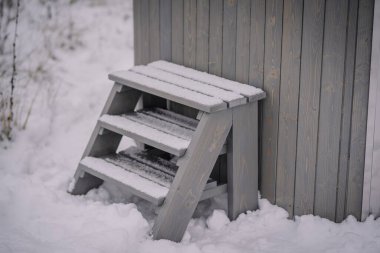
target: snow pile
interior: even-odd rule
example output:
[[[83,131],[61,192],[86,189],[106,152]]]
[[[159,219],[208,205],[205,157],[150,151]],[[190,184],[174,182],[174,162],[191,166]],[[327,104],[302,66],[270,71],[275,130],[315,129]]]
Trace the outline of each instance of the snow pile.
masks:
[[[41,86],[26,131],[17,132],[12,143],[1,142],[0,154],[0,252],[166,252],[208,252],[380,252],[380,220],[375,220],[371,217],[361,224],[350,217],[340,225],[315,216],[303,216],[293,221],[287,219],[287,213],[282,209],[269,204],[266,200],[260,200],[260,210],[240,215],[236,221],[229,222],[222,210],[212,211],[226,208],[226,195],[199,205],[194,218],[190,223],[182,243],[174,243],[166,240],[154,241],[150,239],[149,234],[155,211],[150,205],[109,185],[91,191],[85,196],[70,196],[66,191],[95,123],[112,85],[107,79],[107,74],[116,69],[126,69],[132,66],[133,59],[132,42],[132,3],[121,0],[73,1],[51,1],[52,19],[58,24],[67,24],[67,19],[71,19],[75,40],[61,41],[75,46],[59,47],[60,29],[41,30],[36,23],[36,18],[41,25],[45,18],[43,1],[22,1],[23,11],[20,17],[19,46],[40,48],[38,36],[48,36],[54,40],[52,50],[57,59],[48,61],[50,86]],[[33,54],[32,62],[40,62],[39,54]],[[29,87],[39,87],[37,82],[31,82]],[[123,146],[131,145],[130,141]]]

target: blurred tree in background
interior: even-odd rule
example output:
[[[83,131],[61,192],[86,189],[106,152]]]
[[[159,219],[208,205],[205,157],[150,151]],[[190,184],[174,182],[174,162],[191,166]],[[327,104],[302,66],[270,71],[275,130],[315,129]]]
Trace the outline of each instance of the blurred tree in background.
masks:
[[[14,118],[14,99],[15,79],[17,71],[16,64],[16,51],[17,29],[19,14],[20,0],[0,0],[0,77],[1,82],[0,99],[0,110],[1,128],[0,141],[4,138],[10,139]],[[9,83],[7,88],[7,83]]]

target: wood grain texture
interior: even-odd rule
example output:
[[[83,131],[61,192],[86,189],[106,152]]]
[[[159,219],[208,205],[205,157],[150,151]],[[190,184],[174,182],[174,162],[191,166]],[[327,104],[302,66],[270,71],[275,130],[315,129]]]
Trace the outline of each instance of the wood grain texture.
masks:
[[[236,37],[237,35],[236,42],[236,75],[235,80],[244,83],[248,83],[249,79],[249,67],[250,55],[249,56],[250,45],[250,0],[239,0],[237,4],[237,26]]]
[[[258,205],[258,107],[257,102],[234,108],[232,112],[233,123],[231,141],[228,146],[227,158],[228,192],[228,215],[231,220],[236,219],[238,215],[247,211],[257,209]]]
[[[266,20],[265,41],[267,41],[265,48],[264,81],[264,86],[263,88],[267,95],[266,99],[263,101],[262,128],[262,161],[261,186],[262,196],[273,203],[275,202],[276,171],[277,151],[278,123],[280,92],[280,79],[281,57],[281,52],[283,1],[271,0],[266,2]]]
[[[195,69],[203,71],[208,72],[208,68],[209,46],[209,21],[210,5],[209,0],[197,0],[196,29],[196,56]]]
[[[266,0],[251,0],[251,8],[250,41],[250,57],[249,80],[249,84],[259,88],[263,88],[264,78],[264,59],[265,37],[265,13]]]
[[[336,200],[336,194],[338,175],[339,159],[341,120],[343,87],[346,38],[348,0],[337,0],[335,1],[327,1],[325,11],[324,39],[323,54],[323,60],[321,83],[320,106],[318,136],[317,168],[316,172],[315,195],[314,213],[319,216],[326,217],[331,220],[335,220]]]
[[[149,56],[150,62],[160,59],[160,0],[149,0],[149,52]]]
[[[227,108],[227,104],[221,100],[217,98],[204,95],[198,93],[194,91],[149,77],[130,71],[118,71],[120,72],[115,72],[109,75],[110,79],[116,82],[124,85],[141,91],[147,93],[147,95],[154,95],[162,99],[166,99],[203,111],[208,112],[212,112],[220,110],[223,110]],[[212,99],[215,103],[211,103],[205,99]],[[159,85],[150,85],[156,81]],[[188,93],[188,96],[184,96],[184,94]]]
[[[372,33],[374,2],[373,0],[359,0],[356,53],[355,70],[353,93],[352,109],[351,132],[349,165],[346,204],[346,215],[354,215],[357,219],[361,219],[361,211],[364,169],[366,132],[368,103],[369,82]]]
[[[196,45],[197,11],[197,0],[184,0],[184,62],[183,64],[188,67],[195,68],[196,52]]]
[[[294,211],[294,215],[300,215],[313,213],[314,205],[314,198],[315,176],[317,148],[318,119],[319,115],[320,80],[321,74],[322,54],[325,0],[321,0],[315,1],[312,0],[304,2],[303,29],[301,64],[299,104],[298,126],[297,147],[296,170],[295,198]]]
[[[135,65],[145,64],[150,62],[150,52],[149,35],[150,31],[149,26],[149,11],[150,13],[149,4],[149,0],[134,0],[133,4],[134,8],[134,29],[136,32],[136,36],[134,40],[135,54]]]
[[[276,204],[285,209],[292,218],[293,214],[294,194],[295,175],[297,140],[298,108],[300,65],[301,52],[303,0],[284,0],[284,7],[283,28],[282,51],[281,74],[281,83],[280,92],[281,96],[279,108],[278,152],[277,157],[276,199]]]
[[[228,79],[235,80],[236,72],[236,20],[237,4],[237,0],[228,0],[224,1],[223,18],[223,33],[222,66],[222,76]]]
[[[185,32],[184,28],[185,26],[184,21],[185,23],[184,10],[184,0],[176,0],[172,2],[172,62],[183,65],[184,63],[184,40]],[[192,116],[192,111],[188,107],[184,107],[179,104],[175,103],[171,103],[170,106],[171,109],[177,112],[188,116]]]
[[[241,17],[247,17],[247,0],[205,0],[209,5],[209,19],[208,30],[209,36],[207,57],[199,51],[201,29],[207,29],[207,8],[199,7],[206,2],[199,0],[160,0],[160,12],[169,11],[170,7],[163,7],[163,2],[171,1],[171,61],[184,64],[184,37],[187,37],[187,45],[193,45],[192,49],[187,51],[187,63],[191,63],[191,67],[206,70],[203,64],[208,57],[207,71],[213,74],[235,80],[245,81],[248,66],[248,84],[265,89],[268,97],[264,103],[259,102],[259,177],[261,194],[276,203],[295,215],[317,213],[341,222],[349,213],[359,214],[362,185],[365,134],[368,93],[364,87],[368,85],[370,56],[370,43],[372,24],[373,0],[303,0],[250,0],[249,49],[246,49],[246,25],[242,25]],[[141,65],[146,51],[137,41],[148,41],[143,39],[147,25],[141,25],[144,21],[135,16],[135,61]],[[198,111],[172,103],[172,110],[194,117]],[[342,30],[337,29],[335,24],[339,20],[343,21],[342,15],[346,16],[346,41],[342,43]],[[141,16],[143,5],[147,6],[145,1],[135,1],[134,12]],[[186,15],[184,10],[186,4],[187,16],[197,19],[188,19],[186,27],[189,32],[184,32]],[[160,46],[162,54],[162,19],[160,15]],[[301,16],[295,15],[296,11],[301,1],[303,4]],[[320,179],[331,174],[331,178],[324,183]],[[296,50],[297,43],[301,43],[301,50]],[[219,178],[227,173],[218,171]],[[249,55],[249,65],[245,64],[247,55]],[[338,155],[336,150],[338,138],[339,142]],[[331,193],[334,187],[336,192],[335,197]],[[344,74],[342,82],[342,66],[344,66]],[[342,53],[345,60],[341,63]],[[297,65],[299,70],[297,81]],[[334,216],[332,209],[335,204]],[[296,59],[299,53],[301,59]],[[278,8],[283,4],[284,8]]]
[[[356,43],[356,31],[358,8],[358,0],[349,0],[348,21],[346,47],[345,72],[343,94],[342,109],[340,141],[339,169],[337,187],[337,196],[336,213],[335,222],[342,222],[346,216],[345,212],[347,177],[349,154],[350,135],[351,123],[352,100],[353,92],[353,85],[355,61]]]
[[[221,76],[222,72],[222,61],[223,39],[223,0],[210,0],[210,21],[209,37],[209,65],[208,67],[209,73],[219,76]]]
[[[203,114],[203,115],[188,150],[183,158],[178,161],[179,168],[163,206],[160,211],[153,227],[153,235],[154,239],[169,239],[177,242],[181,240],[183,235],[196,207],[214,165],[229,131],[232,123],[232,115],[231,110],[225,110],[220,112],[211,114]]]
[[[141,58],[141,44],[139,44],[142,39],[142,36],[140,28],[141,24],[140,23],[140,11],[141,7],[140,4],[141,2],[137,0],[133,0],[133,14],[134,12],[133,19],[134,39],[134,64],[136,65],[140,64]]]
[[[170,61],[172,57],[172,11],[171,7],[172,5],[172,1],[170,0],[160,0],[160,59],[166,60]]]
[[[175,0],[173,1],[172,2],[171,8],[172,18],[172,34],[171,32],[172,38],[172,61],[177,64],[183,64],[184,48],[184,4],[183,0]]]
[[[222,61],[223,39],[223,10],[224,0],[210,0],[209,5],[209,43],[208,54],[209,52],[208,61],[208,72],[215,75],[220,76],[222,75]],[[224,155],[223,158],[220,156],[217,161],[213,170],[215,175],[217,175],[219,182],[226,182],[226,159]],[[225,176],[222,179],[221,175]]]
[[[265,10],[266,6],[266,0],[251,0],[251,13],[250,36],[250,55],[249,78],[249,84],[262,89],[264,85],[264,62],[265,40],[265,18],[266,14]],[[259,102],[259,141],[259,186],[261,191],[261,181],[262,155],[262,102]]]

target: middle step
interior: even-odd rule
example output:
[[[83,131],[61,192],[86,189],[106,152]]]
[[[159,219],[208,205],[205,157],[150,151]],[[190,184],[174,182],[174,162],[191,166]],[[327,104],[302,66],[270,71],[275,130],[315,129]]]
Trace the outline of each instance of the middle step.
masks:
[[[161,108],[155,108],[151,109],[146,109],[136,112],[120,115],[102,115],[99,120],[99,124],[103,128],[131,138],[137,141],[151,146],[179,157],[184,155],[190,143],[199,121]],[[221,154],[226,153],[226,146],[222,150]]]

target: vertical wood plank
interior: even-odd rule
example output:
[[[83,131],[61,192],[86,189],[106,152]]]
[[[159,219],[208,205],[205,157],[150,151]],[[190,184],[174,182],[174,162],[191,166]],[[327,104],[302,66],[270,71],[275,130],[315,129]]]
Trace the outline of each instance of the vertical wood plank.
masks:
[[[223,38],[222,61],[222,76],[228,79],[235,80],[236,72],[235,74],[236,68],[236,18],[237,0],[224,0],[223,21]]]
[[[140,16],[140,11],[141,5],[140,7],[141,2],[137,0],[133,0],[133,18],[134,38],[134,63],[135,65],[139,65],[141,60],[141,45],[140,43],[142,39],[142,35],[140,27],[141,27]]]
[[[265,31],[265,0],[251,0],[251,8],[250,41],[250,53],[249,76],[249,84],[259,88],[263,88],[264,78],[264,65]]]
[[[232,113],[233,122],[232,133],[232,139],[228,146],[227,160],[228,180],[228,214],[230,219],[232,220],[236,219],[239,214],[247,211],[257,209],[258,203],[258,120],[258,103],[251,103],[247,105],[233,108]],[[249,133],[248,135],[244,133]]]
[[[351,119],[353,89],[353,83],[355,62],[356,40],[357,13],[358,11],[358,0],[349,0],[348,21],[346,47],[345,74],[344,81],[342,109],[340,147],[339,169],[338,178],[337,193],[336,216],[335,222],[342,222],[346,216],[345,211],[346,193],[349,150],[350,139]]]
[[[266,92],[267,96],[263,103],[262,151],[262,175],[261,173],[262,193],[263,197],[274,203],[275,199],[276,173],[277,149],[278,123],[280,92],[280,78],[281,56],[282,25],[283,1],[271,0],[266,1],[266,19],[265,38],[266,44],[265,49],[264,72],[264,91]]]
[[[150,49],[149,44],[149,18],[145,18],[149,16],[149,0],[141,0],[143,1],[133,0],[134,22],[134,59],[135,65],[145,64],[149,62],[149,53]]]
[[[359,0],[356,53],[355,72],[353,92],[352,113],[351,129],[350,152],[348,177],[346,212],[347,215],[354,215],[357,219],[361,219],[361,212],[364,168],[365,152],[366,130],[367,120],[368,100],[371,52],[373,18],[374,4],[374,0]]]
[[[366,141],[366,152],[364,173],[362,209],[361,219],[363,220],[368,217],[370,213],[376,217],[380,217],[380,139],[380,72],[378,71],[380,64],[380,2],[375,0],[373,23],[372,45],[371,60],[370,82],[368,108],[368,115]]]
[[[172,53],[172,32],[171,34],[172,28],[172,22],[171,18],[172,14],[172,8],[171,10],[172,1],[170,0],[160,0],[160,59],[170,61],[172,57],[171,55]]]
[[[150,62],[156,61],[156,60],[160,59],[160,0],[149,0],[149,54]]]
[[[209,73],[219,76],[221,76],[222,70],[222,58],[223,26],[223,0],[210,0],[210,26],[209,31],[210,35],[209,40]]]
[[[289,215],[293,216],[294,193],[297,140],[298,106],[301,49],[302,21],[303,0],[284,0],[284,7],[283,29],[282,50],[281,75],[281,83],[280,92],[281,96],[279,110],[278,150],[277,161],[276,196],[276,203],[288,211]]]
[[[172,0],[172,7],[171,11],[172,15],[172,62],[182,65],[184,64],[184,0]],[[176,103],[172,102],[170,104],[170,109],[179,113],[186,113],[186,108]]]
[[[250,54],[249,77],[249,84],[259,88],[263,88],[264,78],[264,62],[265,40],[265,14],[266,0],[251,0],[251,8],[250,41]],[[261,180],[262,156],[262,102],[259,102],[259,141],[259,175],[259,180]],[[261,189],[261,181],[259,181],[260,191]]]
[[[236,81],[244,83],[248,83],[249,79],[249,65],[250,57],[249,53],[250,45],[250,0],[239,0],[237,6],[237,24],[236,55]]]
[[[209,45],[209,21],[210,5],[209,0],[197,0],[197,5],[196,38],[196,60],[195,69],[203,71],[208,72],[208,67]]]
[[[183,0],[173,0],[172,3],[172,7],[171,11],[172,15],[172,34],[171,32],[172,38],[171,46],[172,48],[172,60],[174,63],[183,65],[184,45],[184,4]]]
[[[296,174],[294,215],[312,214],[314,207],[314,198],[315,176],[317,148],[318,119],[319,115],[320,80],[321,70],[324,18],[325,0],[306,0],[304,3],[301,66],[300,81],[298,126],[296,166]]]
[[[139,1],[135,1],[138,6],[137,18],[139,19],[138,23],[139,25],[138,29],[140,30],[140,35],[138,49],[139,49],[138,58],[135,63],[139,65],[142,64],[146,64],[150,62],[150,56],[149,31],[150,33],[149,24],[149,11],[150,13],[149,4],[149,0],[141,0]]]
[[[195,68],[196,48],[196,14],[197,10],[196,3],[197,5],[197,0],[184,0],[184,65],[188,67]]]
[[[340,129],[344,75],[345,48],[346,42],[346,32],[347,18],[348,0],[337,0],[331,1],[326,1],[325,16],[322,76],[321,81],[320,108],[318,135],[317,165],[316,176],[314,214],[327,218],[331,220],[335,220],[336,204],[336,194],[338,173],[339,161]]]

